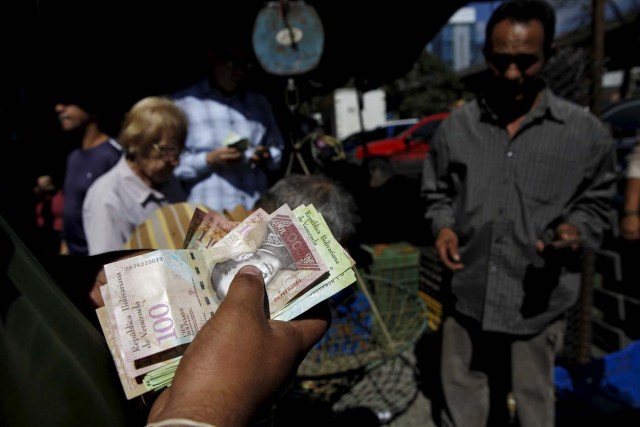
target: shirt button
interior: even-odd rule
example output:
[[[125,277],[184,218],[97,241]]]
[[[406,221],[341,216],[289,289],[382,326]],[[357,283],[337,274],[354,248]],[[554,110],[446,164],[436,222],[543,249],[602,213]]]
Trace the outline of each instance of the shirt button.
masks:
[[[497,271],[497,269],[496,265],[492,264],[490,264],[489,269],[490,273],[491,271],[492,273]]]
[[[515,154],[511,151],[510,151],[506,153],[506,156],[509,158],[513,156]]]

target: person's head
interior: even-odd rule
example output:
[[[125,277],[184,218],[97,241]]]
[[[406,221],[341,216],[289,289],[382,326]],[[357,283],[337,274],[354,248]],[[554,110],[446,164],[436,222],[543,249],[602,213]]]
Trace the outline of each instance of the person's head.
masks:
[[[179,162],[179,155],[184,147],[188,125],[186,116],[178,106],[168,98],[152,96],[138,101],[127,113],[118,138],[135,173],[143,179],[149,186],[154,187],[167,181]]]
[[[257,267],[261,270],[265,285],[266,287],[282,267],[282,261],[276,252],[260,247],[257,251],[243,254],[231,259],[215,264],[212,270],[211,277],[211,283],[213,288],[220,301],[226,296],[230,285],[237,272],[244,266],[249,265],[253,265]]]
[[[254,65],[252,53],[249,49],[241,46],[225,45],[218,44],[208,48],[208,56],[211,73],[212,83],[225,94],[232,94],[238,92],[243,86],[247,73]]]
[[[499,97],[507,104],[529,103],[534,96],[538,93],[542,86],[539,76],[546,62],[552,53],[555,30],[555,14],[553,8],[543,0],[510,0],[501,4],[493,13],[487,24],[484,51],[485,58],[497,85],[494,89],[494,95]]]
[[[355,232],[358,219],[357,208],[352,196],[338,183],[323,175],[309,175],[291,174],[275,183],[266,193],[257,205],[268,212],[272,212],[284,204],[288,205],[293,209],[299,206],[312,204],[323,217],[336,240],[344,244]]]
[[[71,132],[85,128],[87,124],[93,120],[92,115],[81,107],[82,106],[72,103],[67,103],[59,102],[55,104],[54,109],[57,114],[62,130],[66,132]]]
[[[94,81],[87,76],[70,75],[60,78],[51,100],[54,106],[54,110],[58,117],[63,132],[82,134],[89,126],[94,126],[101,131],[107,119],[109,107],[106,94],[101,82]]]

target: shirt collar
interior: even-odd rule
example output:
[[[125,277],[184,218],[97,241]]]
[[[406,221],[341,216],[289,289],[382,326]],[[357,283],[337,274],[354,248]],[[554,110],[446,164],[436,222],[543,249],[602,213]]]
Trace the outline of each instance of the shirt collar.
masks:
[[[558,101],[558,99],[546,85],[540,93],[540,99],[533,109],[527,113],[528,120],[543,119],[547,118],[561,123],[565,122],[567,118],[567,114],[561,107]],[[480,109],[480,119],[483,121],[495,123],[500,123],[497,115],[493,112],[488,104],[486,97],[480,96],[478,100],[478,104]]]
[[[118,165],[120,169],[119,173],[120,173],[124,182],[124,188],[135,202],[144,207],[147,203],[153,200],[161,201],[166,199],[165,195],[159,191],[149,187],[132,171],[127,162],[126,157],[123,156]]]
[[[564,123],[568,118],[567,112],[563,110],[557,96],[547,87],[545,87],[542,92],[540,100],[534,109],[534,117],[541,117],[545,116],[560,123]]]

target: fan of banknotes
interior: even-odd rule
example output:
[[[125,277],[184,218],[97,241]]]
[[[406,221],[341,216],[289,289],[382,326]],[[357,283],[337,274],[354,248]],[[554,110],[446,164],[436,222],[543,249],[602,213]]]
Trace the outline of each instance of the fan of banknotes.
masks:
[[[183,353],[198,332],[213,315],[226,294],[232,278],[241,267],[248,264],[256,265],[263,271],[271,319],[287,321],[292,319],[355,282],[354,261],[334,238],[320,213],[311,205],[298,207],[292,211],[286,204],[271,214],[259,209],[238,224],[214,212],[195,211],[185,238],[184,249],[160,249],[105,265],[107,284],[100,289],[106,305],[96,311],[111,352],[127,399],[170,385]]]

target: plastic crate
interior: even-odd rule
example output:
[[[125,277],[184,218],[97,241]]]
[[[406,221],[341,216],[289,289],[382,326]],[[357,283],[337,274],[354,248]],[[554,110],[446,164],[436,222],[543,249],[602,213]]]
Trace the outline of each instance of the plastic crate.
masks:
[[[420,252],[419,248],[403,241],[398,243],[366,245],[362,245],[362,249],[369,253],[372,257],[372,263],[369,269],[371,276],[378,277],[382,277],[400,286],[408,287],[408,291],[417,293],[418,289],[420,257]]]

